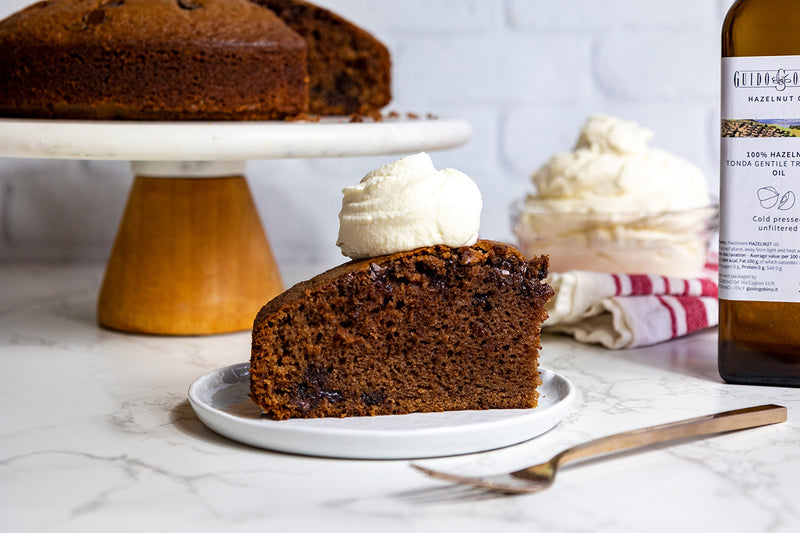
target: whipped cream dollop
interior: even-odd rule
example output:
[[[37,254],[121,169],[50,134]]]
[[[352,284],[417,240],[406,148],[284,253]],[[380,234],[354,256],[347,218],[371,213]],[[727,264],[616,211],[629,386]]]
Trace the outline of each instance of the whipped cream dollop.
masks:
[[[419,153],[388,164],[365,175],[358,185],[344,188],[337,245],[345,256],[355,259],[372,257],[440,244],[456,247],[473,245],[477,241],[482,202],[480,191],[472,179],[462,172],[452,169],[437,170],[428,154]]]
[[[536,192],[528,196],[528,202],[553,211],[591,213],[635,212],[652,213],[696,208],[709,205],[710,201],[707,182],[701,170],[687,160],[648,145],[653,138],[653,132],[630,121],[625,121],[605,115],[594,115],[589,118],[583,128],[573,151],[554,155],[531,176]]]

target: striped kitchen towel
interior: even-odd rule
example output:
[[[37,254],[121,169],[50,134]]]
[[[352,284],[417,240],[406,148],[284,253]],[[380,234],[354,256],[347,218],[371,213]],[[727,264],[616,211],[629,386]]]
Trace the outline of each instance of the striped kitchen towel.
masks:
[[[718,325],[718,265],[710,262],[697,279],[683,279],[641,274],[612,274],[584,271],[572,271],[552,274],[548,280],[556,294],[547,306],[550,316],[544,325],[544,331],[567,333],[580,342],[600,344],[611,349],[625,349],[655,344]]]

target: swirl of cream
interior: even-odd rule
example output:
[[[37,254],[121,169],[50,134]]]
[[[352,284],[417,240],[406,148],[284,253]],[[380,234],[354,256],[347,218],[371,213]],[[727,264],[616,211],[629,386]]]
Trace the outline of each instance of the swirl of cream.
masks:
[[[452,246],[470,246],[477,241],[482,201],[478,187],[465,173],[452,169],[437,170],[427,153],[419,153],[396,161],[367,174],[358,185],[344,188],[337,245],[345,256],[355,259],[371,257],[440,244]]]
[[[573,152],[553,155],[532,177],[537,193],[528,196],[530,204],[559,212],[655,212],[688,209],[706,206],[710,203],[707,181],[700,169],[684,159],[648,145],[653,137],[653,132],[634,123],[603,115],[594,115],[585,123]]]

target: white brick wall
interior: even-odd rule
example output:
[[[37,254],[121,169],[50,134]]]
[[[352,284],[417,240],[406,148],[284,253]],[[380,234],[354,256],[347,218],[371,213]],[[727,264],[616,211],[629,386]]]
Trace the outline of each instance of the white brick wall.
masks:
[[[586,115],[600,111],[639,121],[656,132],[655,144],[691,159],[705,171],[712,189],[718,187],[718,154],[719,29],[730,0],[318,0],[377,34],[393,53],[395,99],[389,109],[467,118],[475,128],[473,137],[465,147],[431,154],[438,166],[462,169],[475,179],[485,196],[481,236],[511,240],[507,205],[530,189],[528,175],[552,153],[569,149]],[[130,183],[127,163],[0,159],[0,262],[29,261],[101,261],[107,257]],[[335,242],[342,189],[391,157],[249,162],[247,176],[279,262],[285,268],[304,262],[333,266],[342,260]],[[29,0],[0,0],[0,18],[27,4]]]

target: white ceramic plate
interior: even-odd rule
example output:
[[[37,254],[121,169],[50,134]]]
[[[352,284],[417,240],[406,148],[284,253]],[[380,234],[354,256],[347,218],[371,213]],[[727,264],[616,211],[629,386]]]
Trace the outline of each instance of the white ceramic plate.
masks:
[[[500,448],[529,440],[550,430],[564,417],[575,396],[575,388],[566,378],[547,369],[540,370],[543,383],[540,389],[539,407],[532,409],[463,411],[368,417],[274,420],[262,416],[260,408],[249,399],[249,363],[240,363],[208,373],[192,384],[188,392],[191,405],[203,423],[217,433],[245,444],[276,451],[327,457],[359,459],[411,459],[472,453]]]

